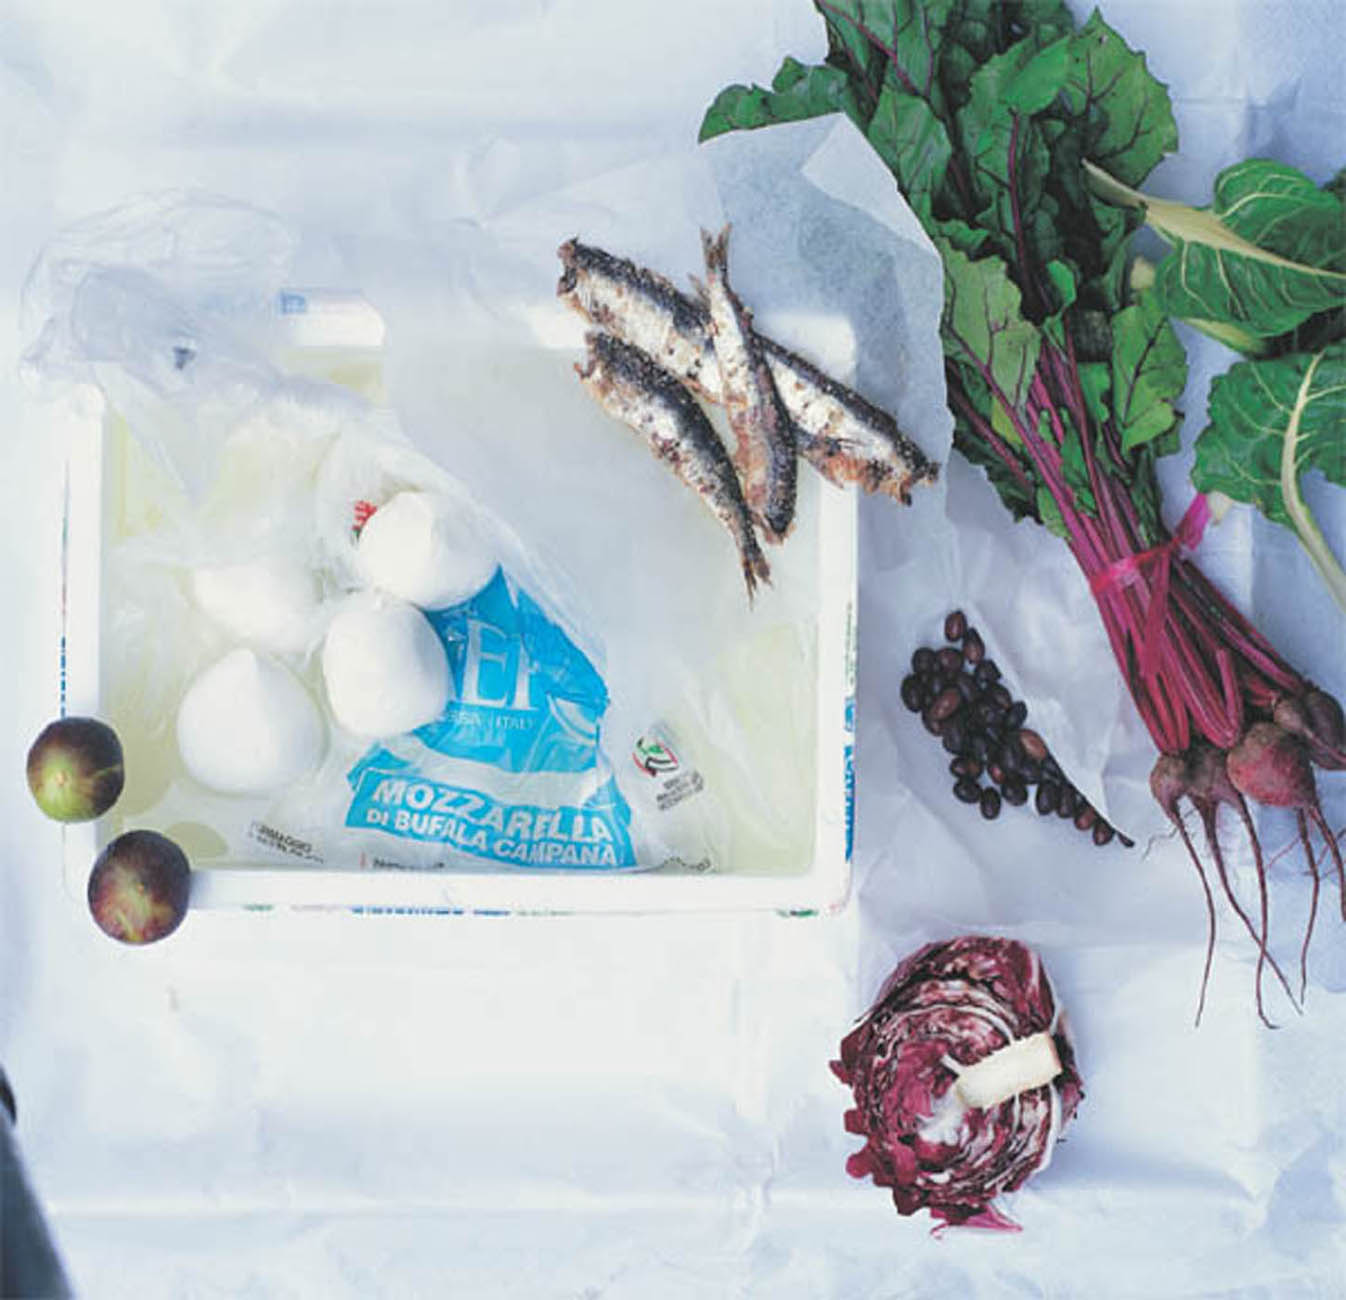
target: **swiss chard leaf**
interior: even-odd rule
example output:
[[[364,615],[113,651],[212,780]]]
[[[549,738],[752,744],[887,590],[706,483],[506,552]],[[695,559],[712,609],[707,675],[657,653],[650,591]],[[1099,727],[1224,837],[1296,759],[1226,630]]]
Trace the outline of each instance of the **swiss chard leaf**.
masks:
[[[1301,493],[1300,478],[1305,471],[1317,470],[1338,487],[1346,484],[1346,343],[1339,340],[1320,351],[1238,363],[1212,384],[1209,406],[1210,424],[1197,439],[1193,481],[1203,491],[1215,491],[1256,506],[1270,519],[1292,529],[1342,610],[1346,613],[1346,572],[1328,544]]]
[[[771,89],[755,86],[734,85],[721,90],[704,116],[697,139],[704,141],[731,130],[756,128],[782,122],[803,120],[836,112],[844,112],[864,128],[861,109],[845,72],[830,66],[807,66],[787,56],[773,81]]]
[[[1325,193],[1335,196],[1340,201],[1346,204],[1346,168],[1342,168],[1322,187]]]
[[[1346,210],[1336,195],[1284,164],[1254,158],[1225,170],[1217,180],[1213,205],[1207,210],[1141,195],[1096,170],[1090,173],[1103,196],[1144,209],[1146,222],[1173,245],[1173,252],[1159,263],[1155,288],[1166,311],[1194,321],[1234,326],[1255,338],[1270,339],[1294,329],[1315,314],[1346,308]]]
[[[1218,491],[1238,501],[1254,505],[1272,521],[1294,527],[1291,504],[1287,499],[1302,472],[1315,468],[1336,484],[1346,487],[1346,342],[1337,342],[1319,353],[1237,363],[1212,382],[1208,408],[1209,424],[1197,438],[1193,482],[1202,491]]]
[[[1112,409],[1114,421],[1125,453],[1160,439],[1160,450],[1168,450],[1169,435],[1175,434],[1180,417],[1174,405],[1185,387],[1187,372],[1186,354],[1154,292],[1146,292],[1112,318]]]
[[[1346,270],[1346,210],[1340,198],[1289,165],[1263,159],[1250,159],[1225,169],[1215,180],[1214,209],[1231,229],[1258,246],[1313,267]]]

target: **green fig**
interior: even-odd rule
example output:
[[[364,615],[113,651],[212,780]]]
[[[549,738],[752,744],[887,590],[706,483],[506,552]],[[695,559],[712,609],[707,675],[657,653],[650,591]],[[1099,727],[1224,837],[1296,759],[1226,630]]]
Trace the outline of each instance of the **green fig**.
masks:
[[[85,717],[65,717],[48,724],[34,741],[27,755],[27,782],[38,805],[47,816],[66,823],[93,820],[109,810],[120,796],[124,782],[124,759],[121,743],[115,731],[101,720]]]

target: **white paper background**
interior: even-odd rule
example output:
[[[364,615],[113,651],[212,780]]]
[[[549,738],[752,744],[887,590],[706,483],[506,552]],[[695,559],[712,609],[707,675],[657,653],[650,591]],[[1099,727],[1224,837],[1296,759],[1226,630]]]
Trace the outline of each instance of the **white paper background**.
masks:
[[[1307,1015],[1269,1035],[1251,1014],[1252,950],[1225,915],[1205,1027],[1190,1030],[1205,919],[1193,871],[1173,845],[1096,852],[1026,814],[987,827],[948,797],[934,748],[894,700],[900,664],[953,602],[971,611],[1062,755],[1095,770],[1107,750],[1132,757],[1106,773],[1106,794],[1122,808],[1143,745],[1124,708],[1082,583],[1048,538],[1006,525],[986,489],[956,461],[947,475],[957,535],[944,531],[935,493],[909,512],[864,505],[857,898],[835,918],[468,918],[194,915],[175,942],[135,954],[106,943],[59,883],[59,834],[34,811],[19,776],[27,743],[55,706],[57,462],[7,365],[0,374],[3,570],[11,630],[0,661],[0,898],[0,1052],[20,1099],[19,1137],[78,1284],[88,1296],[886,1297],[963,1295],[1308,1297],[1341,1295],[1346,1210],[1346,951],[1334,887],[1325,889]],[[370,250],[436,247],[447,223],[478,223],[551,190],[689,143],[708,99],[728,80],[768,80],[784,54],[818,58],[822,27],[804,2],[710,3],[321,4],[263,0],[231,5],[19,1],[0,14],[0,142],[7,193],[0,250],[0,356],[17,356],[16,295],[33,254],[56,226],[143,189],[197,184],[284,212],[316,249],[306,279],[318,284]],[[1022,1236],[928,1235],[924,1221],[898,1221],[884,1192],[845,1177],[844,1095],[824,1063],[895,958],[923,939],[980,926],[1039,944],[1075,1023],[1088,1096],[1051,1169],[1013,1203]],[[1335,2],[1108,0],[1106,15],[1174,89],[1184,151],[1152,183],[1199,202],[1218,168],[1252,151],[1272,152],[1324,179],[1341,163],[1345,14]],[[1201,554],[1289,657],[1339,696],[1346,690],[1345,626],[1291,541],[1243,515],[1209,535]],[[1278,949],[1292,965],[1306,890],[1293,854],[1273,869]],[[1219,354],[1204,346],[1186,404],[1196,423]],[[860,376],[907,419],[901,380]],[[1335,825],[1346,819],[1341,776],[1322,782]],[[1184,499],[1178,461],[1170,471],[1174,514]],[[1271,818],[1266,841],[1283,844],[1289,829]],[[1065,682],[1071,715],[1049,708]]]

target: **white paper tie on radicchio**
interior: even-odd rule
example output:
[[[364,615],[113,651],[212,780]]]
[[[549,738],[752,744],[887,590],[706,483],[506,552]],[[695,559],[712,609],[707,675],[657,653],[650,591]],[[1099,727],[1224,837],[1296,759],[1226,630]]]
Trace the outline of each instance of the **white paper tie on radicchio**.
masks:
[[[1047,1164],[1064,1125],[1071,1119],[1084,1093],[1063,1016],[1038,955],[1016,941],[979,936],[966,936],[925,946],[905,959],[887,980],[870,1010],[844,1039],[832,1070],[853,1090],[856,1106],[845,1114],[846,1130],[864,1136],[866,1145],[847,1160],[847,1172],[891,1189],[895,1206],[905,1216],[925,1207],[941,1224],[1018,1229],[992,1202],[999,1194],[1016,1189]]]

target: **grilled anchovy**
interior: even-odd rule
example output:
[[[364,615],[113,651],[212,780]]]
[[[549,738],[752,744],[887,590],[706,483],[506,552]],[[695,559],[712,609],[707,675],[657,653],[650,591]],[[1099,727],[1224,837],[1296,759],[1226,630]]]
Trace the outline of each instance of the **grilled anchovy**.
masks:
[[[585,362],[575,366],[582,383],[606,411],[645,437],[656,456],[668,463],[681,480],[696,492],[731,534],[739,550],[744,578],[751,598],[758,580],[770,581],[770,570],[758,544],[734,467],[720,438],[697,403],[677,379],[655,363],[649,355],[609,335],[592,331],[587,337],[588,354]]]
[[[897,426],[892,417],[783,346],[758,336],[775,385],[792,419],[799,452],[827,479],[840,487],[854,482],[909,504],[911,485],[935,481],[939,469]],[[564,268],[557,289],[559,297],[600,327],[650,354],[657,362],[711,402],[724,400],[707,310],[677,290],[664,276],[573,238],[558,249]]]
[[[723,400],[736,443],[735,462],[742,480],[745,498],[767,541],[783,541],[793,522],[796,495],[797,453],[792,421],[777,390],[758,339],[752,330],[752,316],[728,284],[728,226],[717,236],[701,232],[707,280],[700,286],[709,315],[711,337],[721,384]]]

